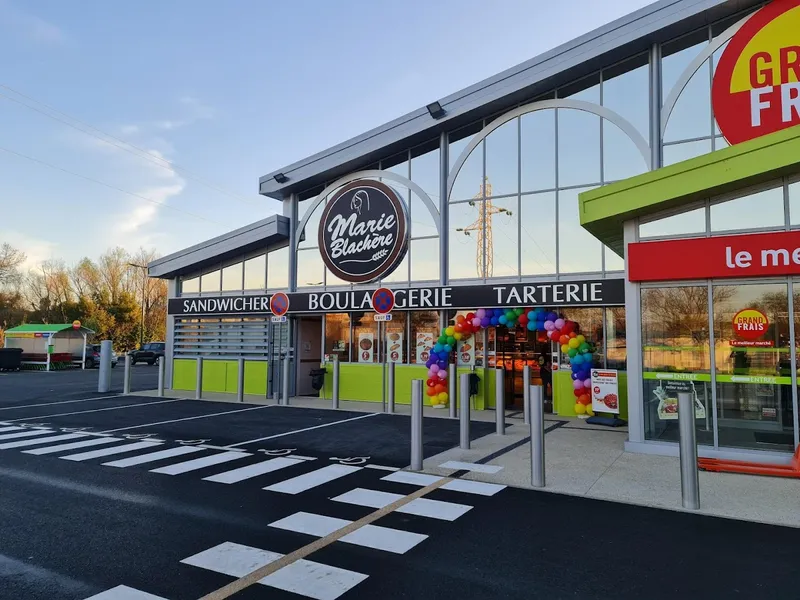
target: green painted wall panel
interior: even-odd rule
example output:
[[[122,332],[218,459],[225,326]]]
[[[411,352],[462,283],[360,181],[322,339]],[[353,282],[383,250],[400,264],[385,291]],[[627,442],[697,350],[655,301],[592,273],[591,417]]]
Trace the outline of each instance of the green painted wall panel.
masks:
[[[268,363],[265,361],[245,361],[245,380],[244,384],[245,390],[245,394],[265,397],[267,392]]]
[[[226,390],[227,366],[227,361],[209,360],[203,360],[202,386],[203,392],[220,392],[224,393]]]
[[[571,371],[557,371],[553,375],[554,406],[554,410],[560,416],[564,416],[573,417],[577,415],[574,410],[575,400],[571,376]],[[628,406],[627,373],[623,371],[619,371],[618,375],[619,381],[619,391],[620,417],[627,420],[628,416]]]
[[[196,384],[196,361],[193,359],[173,359],[173,368],[172,389],[177,390],[195,390]]]
[[[238,361],[226,361],[226,381],[225,392],[234,394],[237,392],[238,378]]]

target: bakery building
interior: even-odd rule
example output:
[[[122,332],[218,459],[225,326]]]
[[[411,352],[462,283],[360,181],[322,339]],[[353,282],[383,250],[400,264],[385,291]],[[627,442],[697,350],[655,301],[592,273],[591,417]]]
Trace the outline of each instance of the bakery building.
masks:
[[[173,389],[195,389],[197,357],[203,357],[203,390],[235,393],[241,363],[246,394],[273,395],[281,388],[281,360],[289,359],[292,395],[315,395],[309,371],[340,361],[340,399],[383,402],[387,394],[387,364],[394,363],[396,402],[408,403],[411,379],[425,379],[428,403],[449,406],[448,365],[481,378],[474,408],[493,408],[497,370],[502,367],[506,405],[521,409],[524,365],[547,387],[547,410],[569,417],[608,413],[627,419],[629,451],[676,454],[676,392],[694,393],[700,454],[784,456],[798,444],[794,290],[800,287],[800,141],[800,0],[751,1],[677,0],[656,3],[498,75],[260,179],[260,194],[282,201],[282,213],[151,263],[149,275],[169,279],[167,382]],[[598,406],[596,377],[613,374],[614,388]],[[319,394],[330,399],[330,376]]]

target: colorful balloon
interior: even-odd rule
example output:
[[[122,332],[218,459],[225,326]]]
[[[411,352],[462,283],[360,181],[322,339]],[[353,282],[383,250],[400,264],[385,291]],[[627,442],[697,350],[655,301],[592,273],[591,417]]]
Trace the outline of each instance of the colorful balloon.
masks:
[[[445,369],[440,369],[437,374],[439,378],[439,379],[443,380],[447,378],[447,370]]]
[[[564,326],[565,324],[565,320],[561,318],[557,318],[554,323],[557,329],[561,330]]]
[[[574,349],[578,349],[580,345],[580,343],[577,338],[571,338],[568,343],[569,347]]]
[[[447,403],[449,397],[447,393],[446,392],[442,392],[438,394],[438,398],[439,402],[443,404]]]
[[[581,415],[586,414],[586,406],[582,404],[578,403],[576,403],[574,407],[574,408],[576,415]]]
[[[576,390],[580,390],[584,388],[584,384],[583,381],[577,379],[573,381],[573,388]]]
[[[476,316],[481,319],[483,319],[485,316],[486,318],[486,310],[484,309],[478,309],[476,313]]]
[[[551,320],[547,320],[545,321],[544,322],[544,326],[545,330],[549,331],[553,330],[555,326],[553,321]]]
[[[534,320],[529,320],[526,326],[528,331],[535,331],[537,328],[537,322]]]
[[[430,367],[430,372],[432,372],[434,374],[438,373],[438,372],[440,369],[438,365],[439,364],[435,364]]]
[[[426,392],[428,396],[432,397],[433,396],[437,395],[437,393],[435,387],[429,387]]]
[[[590,395],[586,394],[582,394],[578,399],[578,403],[585,405],[587,405],[591,403]]]
[[[567,352],[568,354],[569,349],[568,345],[564,344],[562,344],[561,347],[561,352],[566,354]]]
[[[592,384],[591,382],[591,378],[585,378],[583,382],[585,388],[589,389],[589,387],[590,389]]]
[[[559,343],[563,346],[568,345],[570,338],[566,335],[562,334],[559,338]]]
[[[475,327],[476,328],[481,326],[481,323],[482,321],[480,317],[474,317],[471,322],[472,322],[473,327]]]

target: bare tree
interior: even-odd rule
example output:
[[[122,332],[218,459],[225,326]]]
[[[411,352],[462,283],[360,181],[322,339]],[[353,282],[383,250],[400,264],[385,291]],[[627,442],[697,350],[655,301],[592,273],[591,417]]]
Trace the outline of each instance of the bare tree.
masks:
[[[19,268],[26,259],[26,255],[24,253],[7,243],[3,243],[0,247],[0,287],[12,285],[14,286],[19,285],[21,278]]]

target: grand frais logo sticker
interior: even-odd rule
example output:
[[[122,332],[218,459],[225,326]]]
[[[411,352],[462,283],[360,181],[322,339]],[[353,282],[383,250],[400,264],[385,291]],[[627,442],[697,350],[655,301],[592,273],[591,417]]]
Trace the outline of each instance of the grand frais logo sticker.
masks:
[[[757,340],[767,333],[769,325],[769,321],[766,315],[760,310],[751,308],[747,308],[740,311],[735,314],[732,320],[733,333],[738,338],[744,340]]]
[[[321,256],[328,269],[337,277],[347,282],[362,283],[374,281],[391,273],[402,260],[407,250],[408,222],[403,201],[396,191],[384,183],[370,180],[360,180],[345,186],[328,202],[322,215],[318,235]]]
[[[776,0],[754,14],[731,39],[721,57],[715,73],[712,89],[712,99],[715,116],[723,135],[730,144],[735,144],[800,124],[800,0]]]

